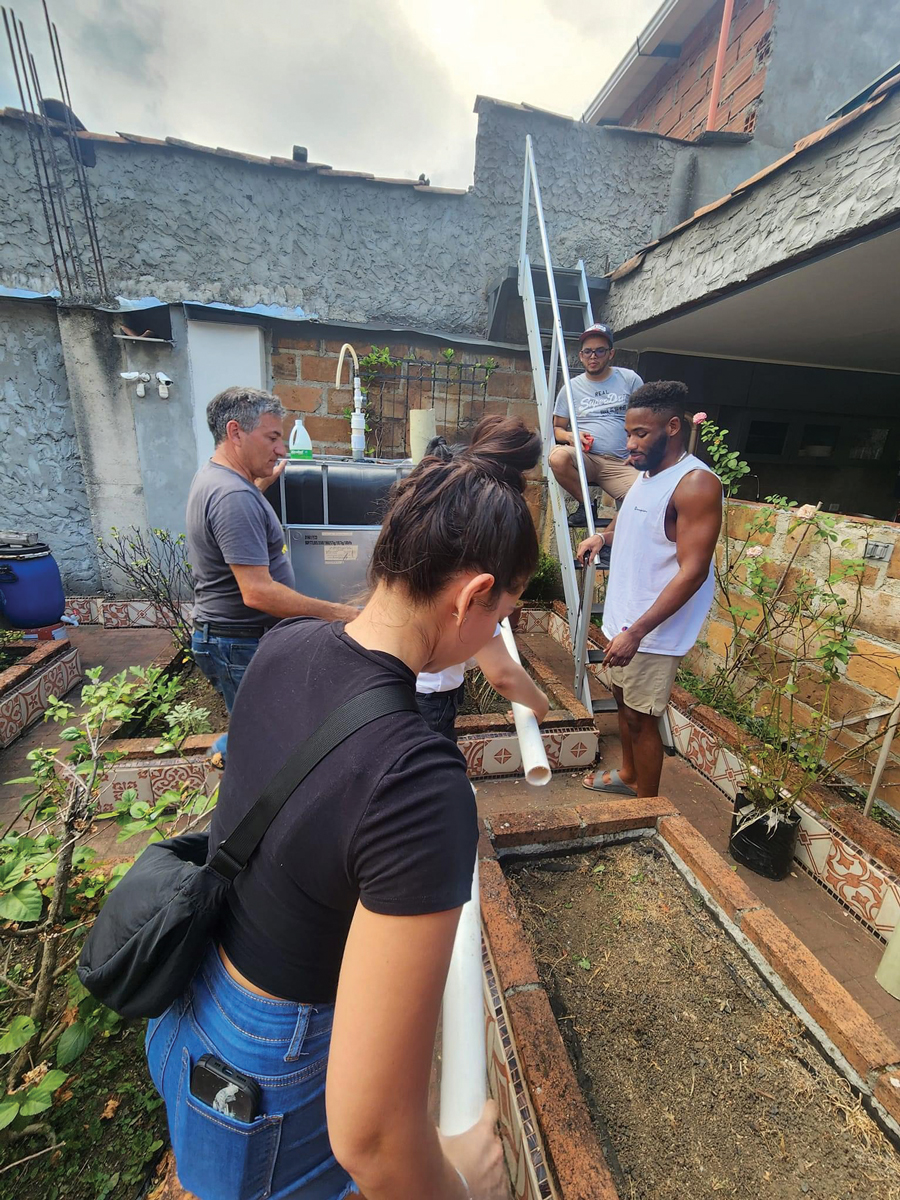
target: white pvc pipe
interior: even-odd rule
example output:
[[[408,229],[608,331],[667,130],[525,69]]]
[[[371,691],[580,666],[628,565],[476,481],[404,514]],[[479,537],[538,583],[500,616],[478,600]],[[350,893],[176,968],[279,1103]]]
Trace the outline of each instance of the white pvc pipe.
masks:
[[[487,1098],[487,1082],[482,971],[480,906],[478,863],[476,858],[471,897],[461,911],[443,998],[440,1112],[440,1130],[446,1137],[464,1133],[480,1119]]]
[[[532,710],[523,705],[513,702],[512,709],[526,782],[533,785],[542,786],[550,782],[551,772],[538,723]],[[512,630],[506,618],[501,624],[501,631],[505,647],[512,658],[519,664],[520,660]]]

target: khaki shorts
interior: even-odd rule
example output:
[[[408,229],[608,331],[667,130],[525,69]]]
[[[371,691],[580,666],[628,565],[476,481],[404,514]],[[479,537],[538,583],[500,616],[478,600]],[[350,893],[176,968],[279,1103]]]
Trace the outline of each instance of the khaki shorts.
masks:
[[[633,710],[658,717],[665,711],[682,657],[642,652],[638,651],[626,666],[611,666],[607,668],[607,675],[611,683],[622,690],[625,705]]]
[[[622,459],[612,455],[584,453],[585,472],[588,483],[600,486],[606,492],[616,500],[623,498],[640,473]],[[564,445],[557,448],[567,451],[574,461],[575,450],[573,446]]]

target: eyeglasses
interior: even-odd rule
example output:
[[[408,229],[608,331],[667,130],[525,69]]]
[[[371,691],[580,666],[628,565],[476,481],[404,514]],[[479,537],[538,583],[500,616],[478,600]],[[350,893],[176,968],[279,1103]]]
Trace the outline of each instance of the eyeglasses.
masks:
[[[587,349],[583,349],[579,352],[586,357],[604,357],[612,352],[612,348],[610,347],[599,349],[595,348]]]

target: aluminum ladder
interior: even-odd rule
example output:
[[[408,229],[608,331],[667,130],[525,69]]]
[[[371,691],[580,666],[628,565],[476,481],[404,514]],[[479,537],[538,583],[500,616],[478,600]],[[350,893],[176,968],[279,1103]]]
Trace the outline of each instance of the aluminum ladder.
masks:
[[[541,434],[543,467],[546,478],[562,577],[574,666],[574,691],[588,710],[595,713],[617,711],[614,698],[591,699],[588,664],[602,662],[603,652],[588,647],[591,618],[601,610],[593,604],[597,580],[596,559],[580,569],[575,563],[564,493],[549,467],[549,455],[555,444],[553,418],[558,372],[562,373],[569,423],[576,447],[579,443],[579,427],[572,391],[566,342],[577,340],[576,317],[584,330],[594,323],[584,262],[580,260],[574,270],[561,271],[553,267],[531,135],[526,136],[518,273],[518,290],[522,299]],[[582,455],[576,456],[580,486],[585,502],[587,536],[596,533],[589,490]],[[527,250],[532,200],[538,229],[542,262],[533,267]],[[674,742],[666,713],[660,719],[660,731],[666,752],[674,753]],[[558,298],[557,279],[575,285],[568,300]],[[536,292],[535,277],[543,288]]]

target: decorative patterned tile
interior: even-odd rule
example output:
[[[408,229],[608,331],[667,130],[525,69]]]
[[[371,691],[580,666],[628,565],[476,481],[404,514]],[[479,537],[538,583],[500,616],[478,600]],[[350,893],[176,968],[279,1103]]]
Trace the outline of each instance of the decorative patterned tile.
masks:
[[[518,1056],[503,999],[500,993],[489,952],[483,941],[482,949],[485,1032],[489,1089],[499,1108],[500,1136],[516,1200],[557,1200],[547,1169],[545,1152],[531,1105],[530,1097],[519,1066]]]
[[[592,730],[580,730],[574,733],[565,734],[561,743],[559,755],[559,765],[564,768],[571,768],[588,767],[596,760],[599,742],[597,733]]]
[[[207,771],[204,761],[193,762],[182,758],[174,761],[161,760],[157,766],[149,768],[149,782],[153,800],[157,801],[167,790],[177,790],[183,784],[199,790],[203,789],[206,782]]]
[[[487,775],[510,774],[517,772],[522,768],[522,763],[520,749],[517,737],[513,736],[495,736],[486,740],[483,752],[482,765],[483,773]]]
[[[879,933],[886,938],[890,937],[900,919],[900,887],[897,883],[886,879],[883,899],[874,917],[874,924]]]
[[[101,623],[107,628],[156,627],[161,623],[156,605],[152,601],[142,600],[102,600],[101,605]]]
[[[23,727],[22,706],[18,693],[14,692],[0,701],[0,747],[4,747],[10,744],[22,731]]]
[[[560,768],[560,755],[562,744],[565,734],[561,731],[543,732],[542,737],[549,765],[552,771]]]
[[[873,923],[884,899],[886,884],[884,875],[850,849],[843,841],[833,836],[823,871],[823,877],[839,897],[853,910],[858,911],[867,922]]]
[[[46,701],[42,691],[43,679],[47,672],[39,674],[35,673],[29,678],[16,690],[21,702],[23,726],[29,725],[41,716],[46,706]]]
[[[692,724],[691,731],[688,739],[686,756],[697,769],[705,776],[712,781],[717,767],[718,751],[717,740],[697,725]]]
[[[98,604],[97,598],[77,596],[67,598],[66,609],[66,615],[74,618],[81,625],[99,623]]]
[[[483,773],[483,761],[486,739],[473,737],[465,738],[459,738],[458,747],[465,756],[467,772],[470,777],[480,777]]]

